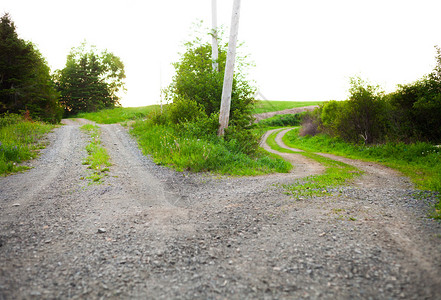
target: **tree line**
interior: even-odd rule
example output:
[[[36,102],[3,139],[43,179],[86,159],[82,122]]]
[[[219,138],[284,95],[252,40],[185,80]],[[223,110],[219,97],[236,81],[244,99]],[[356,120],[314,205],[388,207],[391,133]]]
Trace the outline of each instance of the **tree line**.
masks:
[[[124,65],[119,57],[108,51],[100,51],[94,47],[89,47],[84,43],[70,51],[64,68],[56,71],[52,74],[46,61],[33,43],[19,38],[14,24],[9,14],[5,13],[0,20],[0,114],[9,113],[27,114],[34,119],[54,123],[59,122],[63,116],[75,115],[80,112],[88,112],[95,111],[105,108],[111,108],[119,105],[120,98],[119,93],[124,90]]]
[[[391,142],[402,142],[409,143],[419,141],[437,143],[441,143],[441,49],[436,45],[436,66],[433,71],[415,82],[408,84],[399,85],[396,91],[388,94],[384,93],[379,85],[374,85],[357,77],[351,79],[350,98],[345,101],[329,101],[314,112],[306,115],[303,120],[302,135],[313,135],[321,132],[326,133],[352,143],[377,144]]]

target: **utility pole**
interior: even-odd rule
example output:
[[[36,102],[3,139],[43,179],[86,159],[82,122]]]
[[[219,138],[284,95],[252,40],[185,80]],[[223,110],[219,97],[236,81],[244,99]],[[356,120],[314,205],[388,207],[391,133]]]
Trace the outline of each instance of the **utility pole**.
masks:
[[[240,10],[240,0],[234,0],[232,17],[227,56],[224,78],[222,96],[220,112],[219,119],[219,125],[218,135],[223,137],[225,130],[228,126],[230,110],[232,89],[233,78],[236,53],[236,49],[238,33]]]
[[[212,0],[212,63],[213,71],[217,72],[219,71],[218,66],[218,39],[217,18],[217,0]]]

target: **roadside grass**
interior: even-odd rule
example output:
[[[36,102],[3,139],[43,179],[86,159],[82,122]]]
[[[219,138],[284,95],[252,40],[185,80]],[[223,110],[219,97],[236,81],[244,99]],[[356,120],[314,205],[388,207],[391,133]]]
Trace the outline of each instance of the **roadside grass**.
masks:
[[[111,124],[123,122],[140,119],[146,118],[150,114],[161,109],[159,105],[150,105],[152,106],[136,107],[119,107],[111,109],[104,109],[97,112],[87,113],[80,113],[73,118],[82,118],[90,120],[100,124]]]
[[[321,134],[313,137],[309,136],[303,137],[298,137],[298,129],[295,129],[285,134],[284,141],[288,146],[310,151],[331,153],[348,157],[381,163],[392,168],[396,169],[412,180],[418,189],[432,192],[437,196],[439,200],[434,209],[432,217],[441,219],[441,148],[427,143],[403,144],[405,143],[389,143],[381,145],[373,145],[369,146],[348,144],[337,138],[332,138],[327,135]]]
[[[255,107],[253,113],[255,114],[268,112],[279,111],[292,108],[308,106],[317,105],[324,103],[326,101],[305,101],[301,102],[295,101],[273,101],[261,100],[257,100],[255,103]]]
[[[331,189],[334,189],[345,184],[357,176],[359,176],[363,173],[357,168],[347,164],[329,159],[308,151],[302,152],[294,151],[280,147],[276,142],[275,138],[279,132],[285,128],[275,131],[267,137],[267,144],[274,150],[284,153],[294,153],[303,155],[318,162],[327,168],[324,173],[319,175],[313,175],[297,180],[293,184],[283,185],[282,186],[287,192],[297,200],[302,200],[308,198],[327,195]]]
[[[240,151],[236,146],[234,140],[228,142],[216,136],[206,136],[203,138],[199,138],[181,130],[180,131],[171,126],[159,125],[154,125],[150,122],[146,121],[137,121],[133,126],[131,132],[137,139],[142,150],[145,155],[150,155],[155,163],[173,168],[179,171],[187,170],[194,172],[211,172],[217,174],[239,176],[253,176],[277,172],[284,173],[290,171],[291,165],[283,160],[262,152],[258,153],[255,157],[251,157]]]
[[[8,114],[0,116],[0,175],[6,176],[7,174],[22,171],[30,168],[19,164],[25,161],[34,158],[38,155],[38,150],[44,148],[45,144],[41,140],[41,138],[56,126],[53,125],[37,122],[28,121],[21,116],[13,114]]]
[[[103,177],[107,175],[106,172],[108,172],[111,165],[110,161],[110,157],[107,152],[105,148],[101,146],[100,135],[100,128],[96,125],[87,124],[80,127],[84,132],[88,133],[91,138],[90,143],[86,146],[86,150],[88,155],[83,162],[84,165],[89,165],[88,168],[92,170],[92,173],[85,178],[91,180],[91,183],[99,183]]]

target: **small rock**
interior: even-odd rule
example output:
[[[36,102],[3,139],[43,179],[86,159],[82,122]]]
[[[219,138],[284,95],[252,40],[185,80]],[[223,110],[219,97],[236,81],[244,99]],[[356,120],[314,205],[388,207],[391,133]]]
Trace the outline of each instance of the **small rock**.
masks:
[[[16,207],[20,206],[20,204],[19,203],[15,203],[11,206]]]
[[[104,228],[99,228],[98,231],[98,233],[106,233],[106,229]]]

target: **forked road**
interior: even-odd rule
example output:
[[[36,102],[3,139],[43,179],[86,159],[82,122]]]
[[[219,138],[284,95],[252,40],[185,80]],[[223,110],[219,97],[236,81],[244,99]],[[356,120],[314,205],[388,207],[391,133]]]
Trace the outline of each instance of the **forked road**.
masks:
[[[366,174],[351,184],[336,191],[332,196],[296,201],[287,196],[280,184],[289,184],[304,176],[321,172],[323,168],[299,156],[288,157],[296,167],[292,173],[255,177],[233,178],[175,172],[155,164],[141,153],[124,128],[118,125],[102,125],[102,142],[109,152],[112,162],[109,174],[100,185],[89,185],[85,178],[89,172],[82,162],[86,155],[87,136],[79,130],[80,125],[72,122],[55,130],[48,137],[50,143],[30,171],[0,179],[0,299],[88,298],[189,299],[201,298],[256,299],[286,298],[295,299],[436,299],[441,294],[439,280],[441,269],[440,225],[425,217],[425,204],[413,196],[413,189],[407,181],[391,170],[376,165],[344,160],[365,170]]]

